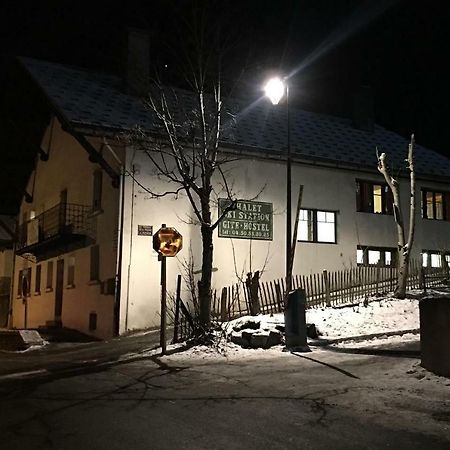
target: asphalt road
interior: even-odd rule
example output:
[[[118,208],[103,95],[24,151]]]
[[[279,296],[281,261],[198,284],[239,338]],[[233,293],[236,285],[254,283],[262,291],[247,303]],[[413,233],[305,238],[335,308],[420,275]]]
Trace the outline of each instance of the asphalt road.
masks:
[[[320,350],[302,355],[284,354],[268,358],[221,358],[140,356],[136,361],[88,367],[75,372],[51,373],[44,377],[5,381],[0,384],[0,446],[1,450],[54,449],[240,449],[450,449],[450,386],[436,384],[432,380],[426,385],[407,373],[416,360],[405,358],[342,354]]]

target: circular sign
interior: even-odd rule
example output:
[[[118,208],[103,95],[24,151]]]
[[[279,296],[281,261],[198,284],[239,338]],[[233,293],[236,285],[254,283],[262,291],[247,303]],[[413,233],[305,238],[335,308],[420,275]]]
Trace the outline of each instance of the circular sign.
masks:
[[[176,255],[182,248],[183,239],[181,234],[173,227],[163,227],[156,232],[153,237],[153,248],[161,255],[167,257],[172,257]]]

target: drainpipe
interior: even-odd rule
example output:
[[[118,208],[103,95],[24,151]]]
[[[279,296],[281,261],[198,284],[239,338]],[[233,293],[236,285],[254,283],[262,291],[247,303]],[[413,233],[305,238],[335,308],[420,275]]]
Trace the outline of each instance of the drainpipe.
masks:
[[[121,165],[120,192],[119,213],[118,246],[116,272],[116,288],[115,295],[114,318],[114,335],[118,336],[120,333],[120,309],[122,278],[123,235],[124,217],[124,204],[125,182],[125,167]]]
[[[119,212],[118,235],[118,243],[116,267],[116,273],[114,314],[114,318],[113,329],[116,336],[120,334],[120,311],[121,297],[122,275],[123,245],[124,212],[125,188],[125,167],[118,155],[109,144],[106,138],[103,137],[103,146],[108,149],[116,161],[120,166],[120,181],[119,190],[120,194],[119,203]]]

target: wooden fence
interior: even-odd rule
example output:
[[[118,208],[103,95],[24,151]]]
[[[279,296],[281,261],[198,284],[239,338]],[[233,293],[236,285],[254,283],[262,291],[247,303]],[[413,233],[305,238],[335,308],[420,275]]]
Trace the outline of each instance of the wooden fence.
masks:
[[[393,267],[385,267],[371,266],[365,267],[360,266],[352,268],[333,272],[324,271],[318,274],[293,276],[293,289],[301,288],[306,291],[307,307],[334,306],[347,303],[353,303],[378,294],[386,293],[394,290],[397,278],[397,269]],[[220,293],[214,292],[212,302],[212,318],[218,321],[225,321],[253,313],[248,287],[243,282],[223,288]],[[410,264],[407,288],[411,289],[431,287],[449,279],[449,268],[423,268],[420,261],[411,261]],[[285,283],[284,278],[272,281],[259,283],[258,295],[259,299],[259,308],[261,313],[270,313],[283,312],[283,293],[285,289]]]

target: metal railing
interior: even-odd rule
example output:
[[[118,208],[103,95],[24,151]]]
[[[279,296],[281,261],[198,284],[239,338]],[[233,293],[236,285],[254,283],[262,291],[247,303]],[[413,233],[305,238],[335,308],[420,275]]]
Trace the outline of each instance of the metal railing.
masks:
[[[16,251],[19,251],[59,236],[67,236],[74,235],[94,237],[94,223],[91,216],[92,210],[90,206],[68,203],[60,203],[32,219],[20,225],[18,231]]]

